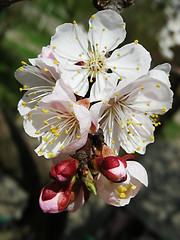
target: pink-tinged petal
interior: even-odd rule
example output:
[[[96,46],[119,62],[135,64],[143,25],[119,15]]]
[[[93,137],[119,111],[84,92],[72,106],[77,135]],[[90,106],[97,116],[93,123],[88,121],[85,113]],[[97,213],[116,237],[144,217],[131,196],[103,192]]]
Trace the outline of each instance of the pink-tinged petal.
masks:
[[[87,108],[88,110],[90,106],[90,99],[88,98],[86,98],[84,99],[79,100],[75,103],[78,104]]]
[[[57,60],[56,59],[53,53],[50,45],[47,46],[42,48],[42,50],[41,54],[38,55],[39,58],[49,58],[53,60]]]
[[[109,97],[109,96],[115,88],[117,83],[118,78],[113,74],[101,73],[100,72],[97,76],[95,83],[92,86],[90,93],[90,101],[92,102],[96,101],[103,100]]]
[[[68,211],[73,212],[77,211],[89,198],[90,196],[90,192],[83,183],[76,182],[73,186],[72,188],[71,195],[71,199],[69,204],[67,208]]]
[[[74,102],[76,101],[76,98],[74,94],[72,89],[68,86],[66,85],[62,79],[61,79],[57,81],[53,92],[57,96],[58,96],[60,100],[61,98],[65,100],[65,99],[67,100],[68,99]]]
[[[147,187],[148,185],[148,178],[147,173],[145,169],[140,163],[133,161],[127,161],[127,169],[131,177],[132,177],[138,180]]]
[[[110,57],[106,60],[106,64],[107,68],[110,68],[113,72],[117,74],[117,76],[121,79],[127,79],[128,81],[132,81],[145,74],[147,74],[150,67],[151,59],[150,53],[141,45],[139,44],[132,43],[126,45],[121,48],[114,51]]]
[[[123,42],[126,36],[125,25],[121,16],[115,12],[111,10],[105,10],[97,13],[90,18],[89,23],[90,26],[88,35],[89,37],[90,43],[96,47],[96,44],[98,44],[98,49],[100,53],[104,50],[106,52],[111,51],[116,48],[119,44]]]
[[[40,197],[39,200],[39,204],[43,212],[54,213],[58,213],[64,210],[65,210],[69,203],[70,199],[71,192],[71,188],[70,184],[67,183],[65,184],[58,181],[55,181],[45,186],[41,191]]]
[[[70,61],[76,63],[82,60],[83,57],[87,58],[88,46],[88,42],[86,37],[77,24],[66,23],[57,27],[55,35],[51,38],[51,48],[53,49],[53,53],[58,61],[62,62],[66,61]]]

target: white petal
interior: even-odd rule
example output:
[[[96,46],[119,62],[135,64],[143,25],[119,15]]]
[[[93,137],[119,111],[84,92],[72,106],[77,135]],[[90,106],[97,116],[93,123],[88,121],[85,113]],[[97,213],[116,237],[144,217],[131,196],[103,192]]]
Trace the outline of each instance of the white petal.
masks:
[[[54,36],[52,37],[51,42],[51,47],[53,50],[53,52],[58,61],[60,61],[60,62],[65,60],[70,61],[76,63],[82,60],[82,59],[81,55],[85,55],[87,59],[88,46],[88,42],[86,37],[78,26],[77,24],[66,23],[62,25],[61,25],[56,28],[56,32]]]
[[[121,48],[114,51],[110,57],[106,60],[106,64],[107,68],[109,68],[115,73],[119,76],[120,79],[128,79],[128,81],[132,81],[136,79],[144,74],[147,74],[150,67],[151,59],[151,57],[149,53],[143,46],[139,44],[132,43],[126,45]]]
[[[70,86],[76,94],[81,96],[85,96],[89,88],[88,75],[88,71],[85,69],[78,72],[76,71],[78,70],[73,71],[75,70],[66,71],[64,70],[62,74],[62,78],[66,84]]]
[[[90,93],[90,100],[91,102],[96,101],[107,99],[112,91],[115,89],[117,82],[117,78],[112,74],[99,73],[97,76],[95,83],[92,86]]]
[[[164,78],[165,81],[163,82],[154,78],[152,78],[148,76],[144,76],[136,81],[129,85],[129,90],[131,92],[128,96],[126,100],[126,105],[128,105],[131,109],[139,111],[139,112],[153,114],[151,113],[163,114],[170,109],[172,105],[172,101],[173,93],[168,84],[168,79]],[[157,71],[162,73],[160,74],[165,76],[163,77],[167,77],[167,76],[164,72],[156,70]],[[130,90],[131,88],[133,90],[131,91]]]
[[[110,51],[114,49],[121,43],[122,43],[126,36],[125,25],[121,16],[115,12],[111,10],[103,10],[105,11],[100,11],[94,15],[93,15],[89,21],[89,25],[90,25],[88,36],[91,43],[95,47],[97,43],[99,52],[100,54],[103,50],[106,52]]]
[[[159,70],[163,71],[167,74],[169,74],[171,70],[171,65],[169,63],[165,63],[160,65],[159,65],[154,68],[153,70]]]
[[[135,178],[145,185],[147,188],[148,184],[148,178],[146,170],[140,163],[133,161],[127,161],[127,169],[130,175],[134,178]]]

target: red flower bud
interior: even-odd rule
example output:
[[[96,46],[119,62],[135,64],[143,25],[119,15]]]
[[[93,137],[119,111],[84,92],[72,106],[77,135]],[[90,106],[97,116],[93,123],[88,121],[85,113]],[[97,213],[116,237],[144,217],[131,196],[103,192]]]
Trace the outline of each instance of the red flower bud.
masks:
[[[127,178],[127,165],[126,161],[123,157],[121,158],[117,156],[107,156],[109,157],[101,158],[102,157],[96,158],[94,159],[93,164],[94,168],[99,171],[109,180],[113,182],[122,182],[126,180]]]
[[[67,159],[69,160],[65,160],[55,165],[51,168],[50,175],[51,178],[56,180],[61,181],[63,182],[68,180],[74,176],[76,172],[79,165],[79,162],[75,159]]]
[[[69,182],[67,182],[54,181],[44,187],[41,191],[39,201],[40,206],[43,211],[44,212],[53,213],[57,213],[62,211],[66,209],[68,205],[70,200],[72,184],[69,180]]]

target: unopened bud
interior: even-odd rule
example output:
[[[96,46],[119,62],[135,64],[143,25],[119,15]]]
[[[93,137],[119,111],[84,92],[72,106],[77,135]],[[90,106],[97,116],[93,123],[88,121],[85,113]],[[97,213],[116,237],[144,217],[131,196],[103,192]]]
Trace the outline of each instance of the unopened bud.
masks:
[[[95,169],[102,173],[107,179],[113,182],[122,182],[126,180],[127,178],[127,164],[125,159],[115,156],[109,156],[104,158],[99,157],[94,159],[93,161],[93,165]]]
[[[68,180],[74,176],[78,168],[79,164],[79,162],[75,159],[70,159],[63,161],[57,164],[52,167],[50,173],[50,177],[59,181],[64,182]]]
[[[71,194],[71,190],[72,186],[71,182],[67,182],[53,181],[53,182],[45,186],[41,191],[40,197],[39,200],[39,204],[43,212],[54,213],[58,213],[66,209],[69,203]]]

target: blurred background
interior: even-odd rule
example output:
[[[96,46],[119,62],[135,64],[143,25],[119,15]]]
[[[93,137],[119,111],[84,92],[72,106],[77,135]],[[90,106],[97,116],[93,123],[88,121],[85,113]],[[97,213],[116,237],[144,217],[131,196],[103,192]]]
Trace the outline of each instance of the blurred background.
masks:
[[[37,141],[25,135],[22,124],[22,119],[17,111],[17,104],[23,94],[19,91],[20,85],[14,77],[15,70],[21,66],[21,60],[28,62],[28,58],[35,58],[41,51],[42,47],[48,45],[51,37],[55,32],[55,28],[62,23],[71,22],[75,19],[84,29],[88,29],[88,18],[97,11],[91,0],[30,0],[13,3],[13,0],[0,1],[0,240],[35,240],[39,239],[74,240],[152,240],[180,240],[180,234],[180,113],[180,4],[179,0],[154,0],[148,1],[136,0],[134,5],[125,9],[121,13],[127,25],[127,38],[123,44],[132,42],[136,39],[150,52],[153,60],[152,67],[168,61],[172,66],[170,80],[175,94],[173,108],[160,120],[162,124],[156,130],[155,134],[156,140],[154,144],[148,146],[145,156],[135,156],[147,170],[149,177],[149,185],[147,189],[143,188],[127,207],[118,208],[105,204],[101,199],[92,196],[87,204],[75,213],[43,214],[38,204],[39,193],[42,187],[49,182],[48,173],[52,163],[42,157],[37,157],[34,151]]]

